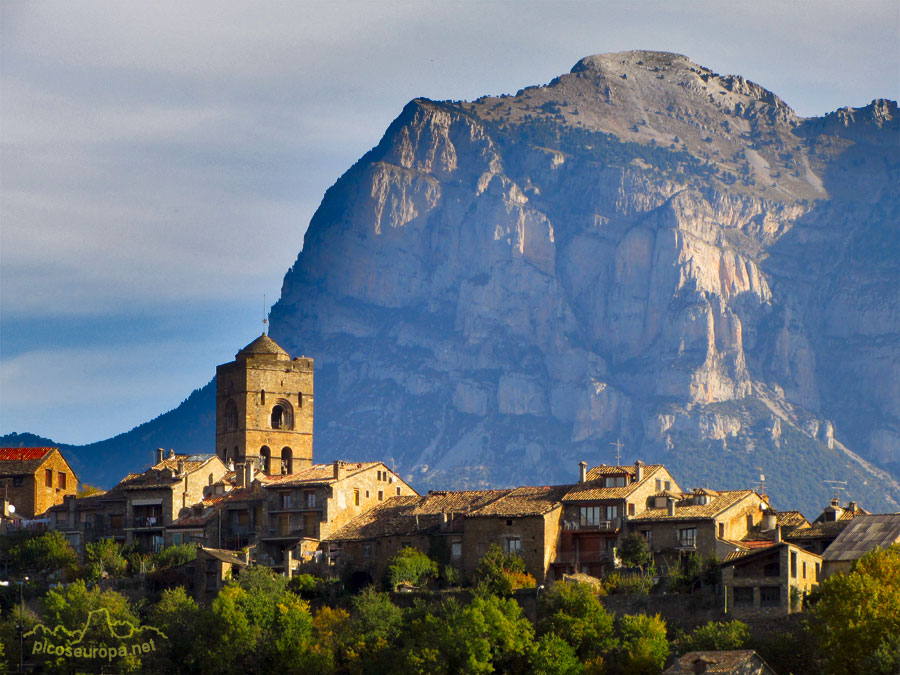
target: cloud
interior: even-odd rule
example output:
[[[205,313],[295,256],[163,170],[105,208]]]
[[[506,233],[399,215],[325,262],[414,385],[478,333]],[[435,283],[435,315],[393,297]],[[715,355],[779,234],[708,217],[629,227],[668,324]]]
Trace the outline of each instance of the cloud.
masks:
[[[740,73],[775,91],[801,114],[821,114],[842,105],[861,105],[878,96],[898,97],[896,2],[838,3],[722,2],[545,2],[511,1],[256,3],[205,0],[132,3],[108,1],[32,3],[12,0],[0,4],[0,126],[0,220],[0,308],[36,341],[43,320],[62,317],[60,326],[88,317],[170,313],[191,305],[206,317],[213,308],[245,318],[244,307],[276,300],[282,276],[296,258],[308,223],[325,190],[370,147],[410,98],[469,99],[547,82],[590,53],[639,48],[678,51],[719,72]],[[128,392],[146,391],[145,399],[156,406],[164,388],[175,402],[206,379],[187,384],[181,370],[156,389],[161,376],[99,363],[66,373],[40,366],[41,358],[61,364],[52,352],[11,357],[3,352],[3,417],[22,431],[34,420],[9,392],[29,389],[30,368],[74,388],[91,400],[103,400],[103,391]],[[244,342],[247,326],[232,320],[217,344]],[[199,321],[182,327],[194,344],[205,344],[210,326]],[[48,387],[64,408],[72,402],[64,387]],[[86,424],[78,412],[71,426]]]

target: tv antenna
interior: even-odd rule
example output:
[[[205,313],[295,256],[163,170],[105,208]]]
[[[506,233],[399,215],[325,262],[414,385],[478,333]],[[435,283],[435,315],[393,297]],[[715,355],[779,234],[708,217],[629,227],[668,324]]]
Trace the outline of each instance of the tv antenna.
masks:
[[[268,322],[267,318],[266,305],[266,296],[264,293],[263,300],[263,309],[262,316],[263,332],[265,335],[266,331]]]
[[[761,466],[757,466],[756,469],[760,471],[759,476],[759,482],[758,486],[759,490],[759,494],[765,494],[765,476],[763,470]]]
[[[833,480],[823,480],[824,483],[828,484],[829,487],[835,491],[835,499],[840,500],[841,495],[840,494],[841,491],[847,489],[848,483],[847,481]]]
[[[616,466],[621,466],[620,460],[620,456],[621,450],[624,445],[619,438],[615,443],[611,443],[609,444],[616,447]]]

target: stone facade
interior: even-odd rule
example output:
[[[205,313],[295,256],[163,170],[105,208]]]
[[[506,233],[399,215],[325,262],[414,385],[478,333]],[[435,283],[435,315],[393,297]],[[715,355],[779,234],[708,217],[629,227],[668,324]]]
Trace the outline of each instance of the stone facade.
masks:
[[[23,518],[41,517],[52,507],[63,502],[64,498],[77,492],[78,483],[75,473],[57,448],[0,448],[0,486],[4,487],[0,495],[7,505],[12,504],[15,508],[15,514]],[[5,515],[9,507],[3,509]]]
[[[639,462],[634,465],[593,467],[590,471],[582,470],[582,480],[563,497],[562,531],[554,566],[557,575],[569,572],[582,572],[598,576],[614,562],[614,551],[625,532],[630,519],[645,512],[652,504],[652,496],[662,491],[680,493],[681,489],[663,465],[644,465]]]
[[[781,542],[758,550],[735,554],[722,564],[722,581],[726,596],[725,605],[727,614],[736,619],[785,615],[802,610],[802,597],[818,585],[822,577],[822,557],[789,543]]]
[[[312,465],[314,404],[313,389],[314,360],[304,357],[292,358],[268,336],[264,334],[238,353],[234,362],[217,366],[216,431],[216,451],[222,462],[240,464],[251,459],[269,475],[292,473]]]

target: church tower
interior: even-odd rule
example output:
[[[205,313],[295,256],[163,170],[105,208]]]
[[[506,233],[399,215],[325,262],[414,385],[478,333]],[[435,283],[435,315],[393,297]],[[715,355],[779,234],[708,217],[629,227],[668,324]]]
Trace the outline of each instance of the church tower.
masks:
[[[218,456],[226,463],[244,464],[249,460],[268,474],[292,473],[312,465],[313,417],[313,360],[305,357],[291,358],[288,353],[264,333],[236,354],[235,361],[217,367],[216,424],[216,447]]]

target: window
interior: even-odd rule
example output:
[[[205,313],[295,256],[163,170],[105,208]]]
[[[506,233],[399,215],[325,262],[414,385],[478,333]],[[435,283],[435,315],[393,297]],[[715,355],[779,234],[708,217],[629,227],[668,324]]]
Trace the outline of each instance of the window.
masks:
[[[398,496],[401,495],[401,488],[398,486],[396,489],[396,493]]]
[[[790,557],[790,562],[791,578],[797,578],[797,553],[792,550]]]
[[[807,565],[805,561],[803,561],[802,564],[802,578],[806,580],[807,574]]]
[[[266,474],[270,474],[271,458],[271,449],[267,446],[263,446],[260,451],[261,463],[262,471]]]
[[[607,505],[605,508],[606,520],[615,520],[618,516],[618,509],[617,505]]]
[[[184,543],[184,535],[180,533],[174,533],[173,536],[173,545],[180,545]]]
[[[506,551],[511,554],[519,555],[521,550],[521,538],[510,538],[506,540]]]
[[[266,400],[266,393],[264,389],[260,391],[260,403],[265,406]]]
[[[290,508],[291,504],[290,493],[288,492],[280,492],[281,504],[281,508],[284,509]]]
[[[651,541],[651,530],[647,529],[649,530],[642,530],[641,533],[642,535],[648,543],[648,545]]]
[[[610,476],[605,479],[605,487],[624,487],[626,479],[625,476]]]
[[[780,604],[780,587],[776,586],[765,586],[760,588],[760,607],[778,607]]]
[[[662,489],[662,480],[658,478],[655,481],[656,487],[656,491],[661,491]]]
[[[358,489],[354,489],[354,505],[359,507],[360,503],[360,492]]]
[[[372,544],[368,542],[362,544],[362,550],[363,558],[371,558],[372,554]]]
[[[378,501],[383,501],[384,495],[384,494],[383,490],[379,490],[378,493]]]
[[[46,487],[51,488],[53,487],[53,473],[52,469],[45,469],[45,483]]]
[[[753,518],[752,514],[747,514],[746,519],[747,528],[750,529],[753,527]]]
[[[820,563],[817,562],[815,565],[815,579],[817,582],[820,581]]]
[[[282,474],[289,474],[293,473],[293,465],[292,450],[288,447],[283,447],[281,454],[281,459],[282,465],[281,470]]]
[[[753,587],[735,587],[733,590],[733,599],[735,607],[742,606],[753,606]]]
[[[668,491],[671,489],[671,482],[669,481],[665,481],[664,484],[665,490]]]
[[[301,392],[297,394],[298,406],[302,408],[303,404],[303,396],[302,392]]]
[[[316,508],[316,492],[306,492],[305,494],[306,508]]]
[[[225,405],[223,419],[224,431],[232,431],[238,429],[238,414],[237,407],[233,399],[229,399]]]
[[[725,538],[725,524],[723,523],[718,523],[718,536],[721,540]]]
[[[679,545],[683,547],[696,547],[696,528],[681,528],[679,531]]]
[[[634,516],[635,514],[635,506],[633,503],[629,503],[628,506],[628,515],[630,516]]]
[[[370,491],[366,489],[365,494],[366,499],[368,499],[370,496]]]
[[[65,489],[67,482],[67,477],[65,472],[58,472],[57,477],[57,487],[61,489]]]
[[[451,543],[451,558],[460,558],[462,551],[462,542],[457,541]]]
[[[775,561],[769,563],[764,566],[764,576],[769,577],[775,577],[780,576],[780,561]]]
[[[580,516],[579,523],[581,527],[592,526],[598,526],[600,519],[600,507],[596,506],[591,507],[580,507]]]
[[[24,483],[24,477],[22,476],[16,476],[14,477],[13,478],[13,487],[23,487]]]

